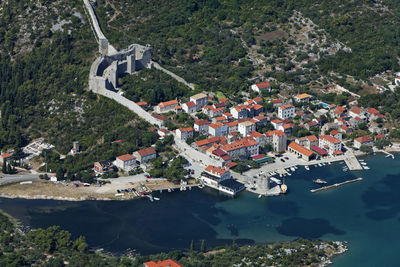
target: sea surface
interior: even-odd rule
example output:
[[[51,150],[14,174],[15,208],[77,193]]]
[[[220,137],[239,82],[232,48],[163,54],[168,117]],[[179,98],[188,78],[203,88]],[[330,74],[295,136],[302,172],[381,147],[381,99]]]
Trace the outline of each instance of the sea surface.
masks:
[[[344,163],[336,163],[322,167],[312,167],[308,172],[301,165],[293,175],[286,178],[289,190],[287,195],[259,199],[256,195],[244,191],[236,198],[227,197],[207,188],[184,191],[156,193],[162,200],[152,203],[148,200],[116,201],[96,201],[74,202],[44,200],[0,199],[0,208],[19,219],[22,223],[33,228],[58,225],[72,233],[74,237],[84,234],[90,246],[116,253],[123,253],[129,248],[144,254],[180,249],[188,249],[193,239],[198,247],[203,238],[209,247],[232,243],[233,238],[238,244],[249,244],[293,240],[299,238],[348,241],[349,252],[334,258],[334,266],[399,266],[400,232],[400,155],[396,155],[396,159],[386,158],[381,154],[364,158],[371,170],[343,172]],[[321,178],[331,184],[362,176],[363,181],[345,185],[326,191],[311,194],[310,189],[319,187],[312,183],[313,179]]]

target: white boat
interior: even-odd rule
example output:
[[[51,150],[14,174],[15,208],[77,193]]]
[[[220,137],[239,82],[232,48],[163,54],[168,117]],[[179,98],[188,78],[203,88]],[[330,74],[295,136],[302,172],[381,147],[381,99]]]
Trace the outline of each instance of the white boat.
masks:
[[[363,169],[367,170],[371,169],[367,166],[363,166]]]
[[[304,166],[306,170],[310,170],[309,166],[305,165],[307,166]]]
[[[279,174],[280,177],[282,177],[282,174]]]
[[[314,167],[318,167],[317,163],[316,165],[315,163]]]
[[[290,167],[290,170],[293,172],[295,172],[296,169],[294,167]]]
[[[364,162],[364,159],[359,159],[360,162]]]
[[[322,167],[322,164],[320,163],[317,164],[319,165],[317,166]]]
[[[263,197],[262,196],[261,193],[258,197],[259,198]]]
[[[287,175],[291,176],[292,174],[288,172]]]
[[[328,162],[328,165],[331,165],[331,162]]]
[[[168,188],[168,192],[171,192],[171,190],[172,189]]]
[[[161,198],[154,197],[153,196],[154,200],[159,201],[160,199]]]
[[[276,183],[277,184],[281,184],[282,182],[278,179],[274,177],[270,177],[270,180]]]
[[[364,166],[368,164],[364,162],[360,162],[362,166],[363,164]]]
[[[320,184],[326,184],[327,182],[321,179],[317,179],[312,181],[315,183]]]
[[[391,157],[393,156],[389,154],[386,156],[386,158]]]

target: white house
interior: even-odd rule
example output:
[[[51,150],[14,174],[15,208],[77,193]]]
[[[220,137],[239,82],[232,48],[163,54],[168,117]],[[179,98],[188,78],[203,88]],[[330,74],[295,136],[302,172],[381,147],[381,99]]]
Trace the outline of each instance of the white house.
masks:
[[[189,128],[180,128],[176,130],[176,133],[177,137],[181,140],[185,140],[186,141],[188,139],[193,138],[193,133],[194,131],[192,127],[187,127]]]
[[[227,135],[228,131],[228,127],[227,124],[223,124],[223,123],[218,122],[209,125],[209,134],[213,136],[218,136],[218,137]]]
[[[252,85],[251,88],[253,91],[258,92],[266,91],[270,92],[272,88],[269,82],[267,81],[265,82],[263,82],[255,84]]]
[[[201,173],[201,179],[205,185],[231,195],[235,195],[239,192],[245,189],[245,185],[231,178],[231,175],[229,170],[222,167],[218,167],[210,165]]]
[[[194,95],[190,97],[190,102],[193,102],[195,104],[196,108],[196,110],[200,110],[205,106],[207,105],[208,97],[207,95],[203,93],[199,93],[199,94]]]
[[[195,119],[194,126],[194,130],[198,132],[200,133],[198,134],[204,134],[208,133],[208,130],[210,123],[208,120],[203,120]]]
[[[319,138],[319,147],[324,149],[328,151],[328,153],[333,154],[335,154],[335,152],[341,151],[342,147],[342,142],[332,136],[328,135],[321,135]]]
[[[246,121],[238,123],[238,130],[241,134],[244,138],[245,137],[249,134],[255,131],[256,129],[256,124],[250,121]]]
[[[290,104],[285,104],[287,105],[280,106],[278,109],[278,117],[282,119],[290,118],[295,117],[295,108],[294,106]]]
[[[182,109],[187,113],[193,113],[197,111],[197,108],[195,103],[191,101],[191,102],[184,103],[182,106]]]
[[[129,154],[124,154],[126,155],[123,155],[116,157],[116,159],[114,163],[117,167],[123,170],[129,170],[134,168],[137,167],[136,160],[136,159],[133,155]]]
[[[369,136],[360,136],[362,137],[355,138],[354,141],[354,147],[359,149],[362,145],[367,146],[368,146],[372,147],[374,143],[373,139]]]

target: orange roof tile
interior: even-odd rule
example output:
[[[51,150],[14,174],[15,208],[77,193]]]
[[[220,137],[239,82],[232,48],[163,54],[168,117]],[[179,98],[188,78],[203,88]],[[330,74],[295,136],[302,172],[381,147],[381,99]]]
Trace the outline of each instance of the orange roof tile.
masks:
[[[178,101],[175,99],[176,100],[172,100],[164,102],[161,102],[157,105],[161,108],[172,105],[178,105]]]
[[[373,141],[371,137],[369,136],[362,136],[360,137],[354,139],[354,140],[362,144],[365,143],[371,142]]]
[[[168,260],[158,261],[157,262],[153,261],[146,262],[145,261],[144,266],[149,267],[184,267],[184,266],[175,261],[171,259],[166,259]]]
[[[135,159],[135,157],[129,154],[127,154],[119,156],[116,158],[122,161],[126,161],[130,160]]]
[[[319,138],[327,141],[331,143],[338,144],[336,143],[341,143],[341,141],[337,139],[332,136],[328,135],[321,135],[323,136],[319,136],[321,137]]]
[[[294,142],[291,142],[288,147],[308,157],[309,157],[314,154],[313,153],[313,152],[306,148]]]
[[[208,165],[208,167],[204,170],[207,172],[213,175],[221,176],[226,173],[230,171],[222,167],[212,166],[214,165]]]

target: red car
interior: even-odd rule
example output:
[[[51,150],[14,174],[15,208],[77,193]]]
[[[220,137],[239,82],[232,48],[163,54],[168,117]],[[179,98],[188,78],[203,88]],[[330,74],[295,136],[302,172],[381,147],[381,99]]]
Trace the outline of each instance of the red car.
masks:
[[[283,157],[287,160],[290,158],[287,157]]]
[[[152,178],[152,176],[150,175],[146,175],[146,178]]]

